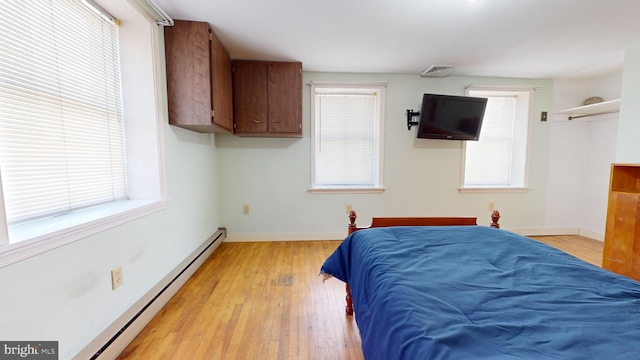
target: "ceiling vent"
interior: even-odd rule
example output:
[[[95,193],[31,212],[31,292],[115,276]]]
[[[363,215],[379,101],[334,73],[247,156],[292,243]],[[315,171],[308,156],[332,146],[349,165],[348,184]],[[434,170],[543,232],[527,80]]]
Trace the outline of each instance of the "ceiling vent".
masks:
[[[447,76],[452,70],[453,72],[454,67],[453,65],[433,64],[421,73],[421,77],[442,77]]]

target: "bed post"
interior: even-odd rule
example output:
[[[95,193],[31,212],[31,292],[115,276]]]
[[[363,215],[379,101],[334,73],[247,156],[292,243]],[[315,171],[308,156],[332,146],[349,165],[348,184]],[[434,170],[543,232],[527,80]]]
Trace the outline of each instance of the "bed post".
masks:
[[[348,234],[350,234],[357,230],[357,226],[355,223],[356,218],[357,216],[355,211],[353,210],[352,209],[349,213],[349,216],[350,222],[348,226]]]
[[[346,307],[345,309],[346,315],[353,315],[354,310],[353,309],[352,298],[350,288],[348,283],[345,283],[346,297],[345,296],[346,303]],[[348,226],[348,234],[354,233],[357,229],[355,222],[357,216],[355,211],[351,210],[349,213],[350,222]]]
[[[494,210],[491,215],[492,222],[490,225],[490,227],[495,228],[500,228],[498,221],[500,217],[500,213],[496,210]]]
[[[346,307],[345,309],[346,315],[353,315],[354,312],[353,307],[352,299],[349,285],[347,284],[349,283],[345,283],[346,293],[346,298],[345,296],[346,303]]]

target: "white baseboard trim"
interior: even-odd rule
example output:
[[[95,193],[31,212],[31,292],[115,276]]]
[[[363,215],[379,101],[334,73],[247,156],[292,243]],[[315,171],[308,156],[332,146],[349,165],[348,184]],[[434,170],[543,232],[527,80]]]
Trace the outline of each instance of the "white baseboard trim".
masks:
[[[590,238],[596,240],[600,241],[604,241],[604,234],[595,232],[588,230],[580,228],[555,228],[551,229],[506,229],[525,236],[544,236],[567,235],[578,235]]]
[[[72,359],[76,360],[87,359],[98,360],[115,359],[148,323],[164,306],[206,260],[223,241],[226,236],[225,228],[221,228],[215,233],[197,249],[193,252],[112,324]]]
[[[268,242],[291,241],[304,241],[327,240],[343,240],[347,235],[346,231],[343,233],[323,233],[315,234],[311,233],[301,234],[242,234],[230,235],[224,239],[225,242]],[[529,228],[525,229],[504,229],[526,236],[543,236],[566,235],[579,235],[591,238],[596,240],[603,241],[604,235],[583,229],[577,228],[562,228],[534,229]]]
[[[590,238],[596,240],[600,241],[604,241],[604,233],[599,233],[584,229],[580,228],[582,229],[579,229],[579,235]]]
[[[544,236],[565,235],[579,235],[579,228],[551,228],[549,229],[505,229],[525,236]]]

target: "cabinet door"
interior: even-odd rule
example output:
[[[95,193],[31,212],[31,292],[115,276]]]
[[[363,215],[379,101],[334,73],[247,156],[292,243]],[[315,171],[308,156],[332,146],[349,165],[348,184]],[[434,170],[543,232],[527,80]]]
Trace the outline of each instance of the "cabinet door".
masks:
[[[270,62],[268,66],[268,129],[270,133],[277,133],[284,134],[288,133],[302,135],[302,65],[298,62]]]
[[[211,77],[212,99],[213,108],[214,112],[213,123],[221,127],[230,132],[233,132],[233,111],[232,98],[233,94],[232,83],[232,65],[228,53],[213,32],[211,32]]]
[[[640,165],[632,164],[612,164],[604,245],[602,267],[608,270],[640,280]]]
[[[169,123],[173,125],[194,129],[211,126],[211,118],[210,65],[210,29],[208,23],[185,21],[175,21],[175,27],[165,27],[165,41],[166,67]]]
[[[603,256],[603,268],[624,275],[632,277],[633,271],[634,245],[635,239],[639,229],[636,229],[640,223],[635,220],[638,218],[639,197],[635,194],[613,193],[609,195],[608,209]]]
[[[233,100],[235,127],[234,132],[240,134],[263,133],[267,133],[268,129],[267,88],[267,63],[254,61],[235,61],[233,64]]]

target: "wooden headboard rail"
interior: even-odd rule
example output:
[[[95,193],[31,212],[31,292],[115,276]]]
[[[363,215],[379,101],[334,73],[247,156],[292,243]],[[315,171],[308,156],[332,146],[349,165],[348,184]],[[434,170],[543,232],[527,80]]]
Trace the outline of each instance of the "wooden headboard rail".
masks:
[[[449,226],[454,225],[469,226],[473,226],[477,225],[477,217],[374,217],[370,226],[366,227],[358,227],[355,222],[357,216],[355,211],[351,210],[349,214],[350,223],[348,226],[348,233],[350,234],[358,230],[369,228],[396,226]],[[498,222],[500,215],[498,211],[495,209],[491,215],[492,222],[490,226],[495,228],[499,228]]]

